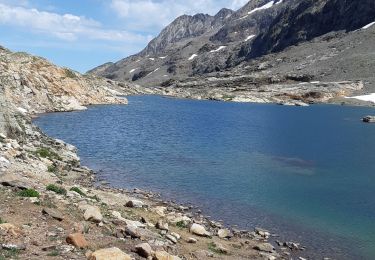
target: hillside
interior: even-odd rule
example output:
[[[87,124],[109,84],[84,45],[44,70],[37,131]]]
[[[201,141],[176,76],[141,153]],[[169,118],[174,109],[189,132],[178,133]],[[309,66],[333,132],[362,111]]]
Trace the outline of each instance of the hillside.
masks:
[[[328,93],[327,98],[312,98],[304,101],[324,101],[350,94],[354,91],[369,92],[374,88],[375,82],[371,68],[374,68],[372,47],[375,42],[374,29],[371,25],[375,20],[375,2],[371,1],[306,0],[298,1],[292,0],[266,1],[251,1],[242,8],[234,12],[227,12],[226,18],[203,32],[204,26],[200,26],[199,33],[188,34],[183,37],[172,37],[171,31],[187,30],[186,25],[180,23],[180,19],[187,19],[188,15],[178,18],[173,22],[140,53],[115,63],[90,71],[90,73],[121,81],[129,80],[148,87],[162,86],[161,93],[179,93],[184,96],[198,96],[191,91],[196,90],[202,98],[219,98],[209,88],[216,88],[226,96],[238,96],[238,90],[233,93],[233,89],[241,89],[247,97],[254,96],[251,100],[281,101],[277,98],[271,99],[257,90],[261,86],[275,90],[277,96],[287,91],[283,86],[291,84],[290,96],[295,94],[294,87],[300,88],[299,83],[322,81],[331,86],[337,86],[335,82],[347,81],[352,82],[362,82],[360,87],[339,89],[322,88]],[[202,19],[209,23],[217,16],[199,15]],[[303,93],[320,91],[316,88],[306,87]],[[164,48],[153,48],[155,42],[163,42]],[[305,99],[297,96],[298,101]]]

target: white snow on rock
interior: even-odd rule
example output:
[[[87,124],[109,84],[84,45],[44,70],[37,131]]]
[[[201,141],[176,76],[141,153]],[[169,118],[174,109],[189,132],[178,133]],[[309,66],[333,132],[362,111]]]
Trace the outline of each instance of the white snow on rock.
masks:
[[[260,10],[263,10],[268,9],[275,5],[282,3],[283,0],[278,1],[280,2],[274,3],[277,1],[271,1],[264,5],[260,7],[258,7],[254,9],[247,13],[250,14],[251,14]]]
[[[149,58],[149,60],[154,61],[156,59],[154,58]]]
[[[366,101],[375,103],[375,93],[373,93],[371,94],[358,96],[350,97],[345,97],[348,98],[357,99],[362,101]]]
[[[141,61],[139,58],[138,60],[134,61],[137,63]]]
[[[163,56],[158,58],[163,59],[164,59],[168,57],[169,56]]]
[[[367,29],[374,25],[375,25],[375,21],[361,28],[363,29]]]
[[[255,35],[252,35],[248,36],[245,40],[246,43],[248,41],[255,37]]]
[[[197,54],[193,54],[191,57],[190,56],[188,60],[192,60],[196,58],[197,57],[199,56]]]
[[[135,72],[138,68],[135,68],[131,70],[128,72],[131,73]]]
[[[212,50],[209,52],[211,53],[218,52],[226,48],[226,46],[221,46],[217,48],[218,49]]]
[[[159,70],[161,68],[156,68],[156,69],[148,74],[146,75],[148,76],[155,72]]]

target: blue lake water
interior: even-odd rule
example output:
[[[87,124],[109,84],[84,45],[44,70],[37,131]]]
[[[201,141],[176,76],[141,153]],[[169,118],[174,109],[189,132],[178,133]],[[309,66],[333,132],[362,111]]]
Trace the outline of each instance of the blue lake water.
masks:
[[[362,116],[375,113],[371,108],[318,105],[307,107],[292,107],[269,104],[246,104],[174,99],[157,96],[129,96],[129,105],[92,106],[86,111],[43,115],[33,121],[49,135],[66,141],[78,147],[83,164],[101,172],[100,176],[116,187],[148,189],[159,192],[167,198],[175,198],[178,202],[198,204],[205,214],[243,228],[263,227],[281,235],[281,239],[294,240],[304,243],[308,250],[299,254],[305,256],[319,255],[341,259],[375,259],[375,124],[365,124],[359,121]]]

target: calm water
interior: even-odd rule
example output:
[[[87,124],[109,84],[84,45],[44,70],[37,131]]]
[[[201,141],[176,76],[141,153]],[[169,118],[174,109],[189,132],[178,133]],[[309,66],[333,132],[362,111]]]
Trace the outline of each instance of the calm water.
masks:
[[[155,96],[129,97],[129,106],[95,106],[83,112],[61,113],[43,115],[34,121],[48,134],[64,140],[77,146],[83,163],[97,170],[102,170],[101,176],[115,186],[127,188],[137,187],[161,192],[165,197],[175,198],[179,201],[200,205],[206,214],[243,228],[264,227],[281,235],[283,239],[302,241],[309,248],[299,256],[311,256],[312,252],[338,259],[375,259],[375,125],[361,123],[359,119],[365,115],[375,113],[374,109],[321,105],[306,107],[293,107],[258,104],[247,104],[171,99]]]

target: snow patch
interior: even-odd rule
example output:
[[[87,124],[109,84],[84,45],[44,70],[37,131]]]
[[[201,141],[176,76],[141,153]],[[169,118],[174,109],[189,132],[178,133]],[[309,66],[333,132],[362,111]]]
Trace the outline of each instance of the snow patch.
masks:
[[[161,68],[156,68],[156,69],[148,74],[146,75],[148,76],[159,70]]]
[[[154,58],[149,58],[149,60],[154,61],[156,59]]]
[[[138,60],[134,61],[137,63],[141,61],[139,58]]]
[[[275,1],[271,1],[264,5],[260,7],[258,7],[254,9],[247,13],[249,14],[249,15],[260,10],[263,10],[268,9],[275,5],[277,5],[283,2],[283,0],[281,0],[277,2]]]
[[[158,58],[163,59],[164,59],[168,57],[169,56],[163,56]]]
[[[218,49],[212,50],[209,52],[211,53],[218,52],[226,48],[226,46],[221,46],[217,48]]]
[[[374,25],[375,25],[375,21],[361,28],[363,29],[367,29]]]
[[[257,35],[252,35],[248,36],[245,40],[245,42],[249,41],[250,40],[256,36]]]
[[[138,68],[135,68],[131,70],[128,72],[131,73],[135,72]]]
[[[344,97],[347,98],[358,99],[358,100],[371,102],[375,103],[375,93],[370,93],[372,94],[358,96],[350,97]]]
[[[196,58],[197,57],[199,56],[197,54],[193,54],[191,57],[190,56],[188,60],[192,60]]]

